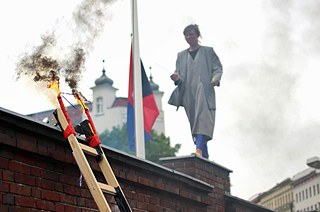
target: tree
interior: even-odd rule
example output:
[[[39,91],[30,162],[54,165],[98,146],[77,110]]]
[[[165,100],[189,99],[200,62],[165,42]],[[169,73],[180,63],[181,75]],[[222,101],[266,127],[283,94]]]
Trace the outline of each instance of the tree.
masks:
[[[165,136],[163,133],[159,135],[153,130],[151,132],[153,140],[147,141],[145,146],[146,150],[146,159],[159,164],[159,159],[163,157],[174,157],[179,150],[182,144],[177,144],[173,147],[170,146],[170,138]],[[112,131],[105,130],[102,134],[99,135],[101,142],[105,145],[128,153],[135,156],[135,151],[129,149],[127,132],[126,123],[121,126],[113,127]]]

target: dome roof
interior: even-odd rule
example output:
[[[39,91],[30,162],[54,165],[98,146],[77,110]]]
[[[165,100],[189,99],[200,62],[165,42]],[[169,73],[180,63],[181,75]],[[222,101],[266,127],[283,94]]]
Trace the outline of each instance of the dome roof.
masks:
[[[113,80],[112,80],[106,76],[105,72],[106,72],[104,67],[103,66],[102,75],[102,76],[95,80],[95,84],[96,86],[104,84],[108,84],[113,85]],[[104,60],[103,61],[104,63]]]

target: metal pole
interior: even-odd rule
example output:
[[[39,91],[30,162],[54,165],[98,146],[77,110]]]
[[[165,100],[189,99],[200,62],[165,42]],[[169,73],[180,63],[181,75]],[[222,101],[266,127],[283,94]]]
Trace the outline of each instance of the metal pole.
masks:
[[[133,62],[134,92],[134,102],[135,132],[136,154],[136,156],[140,158],[145,159],[145,152],[144,129],[144,125],[142,95],[142,87],[141,72],[141,68],[139,48],[139,42],[138,23],[137,4],[137,0],[132,0],[132,20],[133,40],[132,47],[133,58]]]

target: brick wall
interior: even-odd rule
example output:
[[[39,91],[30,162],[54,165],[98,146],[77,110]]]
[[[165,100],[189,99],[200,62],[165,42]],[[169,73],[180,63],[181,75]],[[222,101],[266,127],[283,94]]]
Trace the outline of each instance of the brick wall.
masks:
[[[97,207],[85,183],[80,187],[79,180],[80,174],[79,169],[73,158],[68,142],[63,139],[61,132],[57,129],[35,121],[30,118],[0,108],[0,212],[23,211],[33,211],[86,212],[97,211]],[[178,162],[169,161],[174,159],[163,159],[167,164],[163,166],[134,157],[112,149],[104,147],[104,151],[132,209],[137,212],[153,211],[180,212],[225,211],[224,199],[223,194],[230,191],[230,181],[229,176],[230,170],[206,160],[189,156],[185,157],[186,161],[182,163],[184,157],[176,158]],[[103,182],[103,178],[94,158],[88,157],[89,162],[98,180]],[[112,211],[118,211],[113,197],[106,195],[108,201],[111,205]],[[179,163],[184,164],[185,169],[177,167]],[[263,212],[268,210],[255,210]],[[237,204],[237,199],[232,202]]]
[[[41,123],[35,122],[31,119],[5,110],[0,110],[0,211],[39,211],[43,210],[48,211],[98,211],[89,191],[86,186],[80,187],[79,182],[80,173],[72,155],[68,142],[64,140],[60,131]],[[212,186],[188,176],[174,172],[170,169],[155,164],[108,148],[104,148],[105,153],[130,205],[134,211],[205,211],[209,202],[207,194],[212,191]],[[103,182],[103,178],[94,158],[88,157],[89,162],[93,169],[98,180]],[[113,211],[117,211],[113,197],[106,195],[107,199],[111,203]]]
[[[191,156],[185,157],[161,158],[161,164],[165,166],[189,175],[194,177],[211,185],[215,187],[212,192],[208,194],[211,202],[210,206],[208,206],[208,211],[217,212],[225,212],[224,207],[225,209],[224,202],[224,193],[230,193],[230,180],[229,175],[232,171],[213,162],[199,157]]]

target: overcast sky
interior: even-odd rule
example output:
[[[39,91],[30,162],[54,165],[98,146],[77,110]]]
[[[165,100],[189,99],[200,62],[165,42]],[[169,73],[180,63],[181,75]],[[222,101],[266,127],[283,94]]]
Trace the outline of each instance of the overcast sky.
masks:
[[[319,155],[320,143],[320,102],[319,98],[320,84],[320,32],[320,2],[316,0],[267,1],[253,0],[200,0],[196,1],[186,0],[138,0],[140,54],[148,75],[152,74],[161,91],[165,92],[163,98],[163,107],[165,114],[165,125],[166,135],[170,137],[172,144],[181,143],[182,147],[178,155],[190,155],[194,150],[188,124],[183,108],[176,112],[175,108],[166,104],[174,86],[169,77],[175,68],[175,61],[178,52],[188,47],[182,33],[184,27],[192,22],[198,24],[202,34],[201,44],[213,47],[220,58],[224,68],[221,86],[216,89],[217,99],[217,114],[215,131],[213,141],[209,142],[209,159],[231,170],[231,194],[247,200],[256,194],[267,190],[283,180],[307,168],[306,160],[310,157]],[[48,90],[43,83],[35,83],[26,76],[17,80],[16,66],[22,55],[30,54],[43,43],[42,37],[46,35],[54,35],[58,44],[46,52],[48,56],[61,57],[65,59],[75,44],[81,44],[86,52],[85,70],[81,74],[79,89],[90,100],[92,96],[90,87],[94,86],[94,80],[99,77],[104,64],[107,76],[114,81],[113,87],[118,88],[117,97],[127,97],[131,23],[131,1],[101,1],[97,6],[103,13],[96,17],[92,15],[93,9],[86,11],[82,1],[74,0],[34,0],[24,1],[12,0],[0,2],[0,24],[2,28],[0,43],[1,74],[0,93],[0,107],[24,114],[36,112],[53,108],[48,98]],[[73,14],[78,14],[90,23],[89,31]]]

